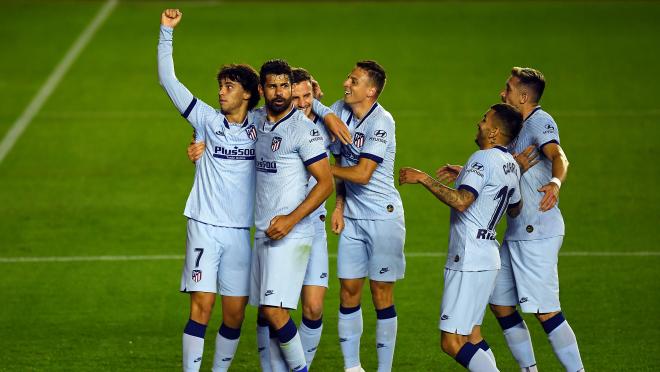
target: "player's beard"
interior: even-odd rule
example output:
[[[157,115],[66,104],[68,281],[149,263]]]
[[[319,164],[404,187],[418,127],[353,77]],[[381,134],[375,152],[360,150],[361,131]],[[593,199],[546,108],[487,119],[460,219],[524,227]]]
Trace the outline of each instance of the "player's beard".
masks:
[[[270,111],[277,114],[281,113],[290,108],[292,100],[292,96],[287,99],[282,97],[276,97],[276,98],[265,103]],[[282,100],[279,103],[278,100]]]

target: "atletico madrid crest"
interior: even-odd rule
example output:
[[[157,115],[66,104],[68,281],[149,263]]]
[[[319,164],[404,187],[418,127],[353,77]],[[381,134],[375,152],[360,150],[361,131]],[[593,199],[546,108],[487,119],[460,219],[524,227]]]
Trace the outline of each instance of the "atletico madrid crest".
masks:
[[[249,138],[254,141],[257,137],[257,133],[256,129],[254,125],[250,125],[250,126],[246,128],[246,133]]]
[[[192,273],[192,280],[195,282],[199,282],[202,278],[202,271],[200,270],[193,270]]]
[[[364,133],[356,132],[354,136],[353,143],[355,146],[359,148],[363,146],[365,139]]]
[[[282,139],[281,137],[274,137],[271,144],[271,149],[273,152],[277,151],[280,147],[280,146]]]

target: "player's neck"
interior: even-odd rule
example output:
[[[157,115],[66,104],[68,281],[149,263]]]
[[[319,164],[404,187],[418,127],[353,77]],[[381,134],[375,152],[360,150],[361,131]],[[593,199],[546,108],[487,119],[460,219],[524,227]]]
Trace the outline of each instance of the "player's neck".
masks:
[[[229,113],[224,113],[224,114],[226,118],[229,123],[243,123],[247,114],[247,109],[243,108],[242,108],[234,112]]]
[[[351,104],[350,105],[352,111],[354,116],[359,120],[363,119],[364,117],[369,111],[373,106],[376,101],[375,100],[367,99],[363,100],[363,101]]]
[[[539,105],[538,103],[530,103],[522,106],[520,111],[523,117],[523,120],[527,120],[530,115]]]
[[[311,112],[308,114],[306,114],[307,118],[311,120],[313,122],[315,121],[317,116],[316,115],[313,111],[309,111]]]
[[[274,123],[285,117],[293,108],[290,105],[286,110],[282,110],[284,111],[278,113],[274,112],[269,108],[267,108],[267,120],[272,123]]]

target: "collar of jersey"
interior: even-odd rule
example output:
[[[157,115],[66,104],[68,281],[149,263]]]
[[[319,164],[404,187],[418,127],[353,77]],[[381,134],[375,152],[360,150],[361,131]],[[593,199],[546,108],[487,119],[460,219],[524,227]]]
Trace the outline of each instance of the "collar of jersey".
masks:
[[[230,125],[226,117],[223,117],[223,122],[224,126],[228,129],[230,129]],[[241,127],[242,128],[246,127],[248,123],[248,115],[246,114],[245,118]]]
[[[541,106],[539,105],[540,106],[536,106],[532,112],[526,117],[528,118],[525,118],[523,122],[525,122],[534,115],[537,111],[541,110]]]
[[[292,106],[291,109],[291,111],[281,119],[276,122],[272,127],[269,132],[273,132],[277,126],[287,120],[294,115],[297,110]],[[268,121],[267,119],[265,120],[263,129],[265,132],[265,126]]]
[[[370,109],[367,113],[358,123],[355,127],[356,128],[360,126],[370,115],[379,105],[378,102],[374,102],[374,103]],[[347,125],[351,125],[350,124],[353,118],[353,113],[352,110],[347,120]]]
[[[494,148],[495,148],[506,153],[507,152],[508,152],[507,148],[506,148],[503,146],[499,145],[495,145]]]

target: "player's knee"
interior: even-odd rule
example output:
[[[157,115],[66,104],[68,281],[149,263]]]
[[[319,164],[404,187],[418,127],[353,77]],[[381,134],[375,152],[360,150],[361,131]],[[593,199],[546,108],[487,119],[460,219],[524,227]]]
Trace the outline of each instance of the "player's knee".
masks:
[[[516,311],[515,307],[511,306],[506,306],[490,304],[490,308],[493,314],[498,318],[500,318],[508,316],[512,314]]]
[[[340,298],[343,305],[351,305],[355,306],[355,305],[359,304],[361,295],[361,287],[355,286],[350,286],[342,285],[340,292]]]
[[[244,311],[238,311],[234,310],[226,311],[223,308],[223,323],[230,327],[235,328],[240,328],[244,320]]]
[[[210,319],[213,308],[213,303],[207,303],[203,302],[199,303],[193,302],[191,305],[191,319],[199,322],[203,324],[208,324]]]
[[[393,286],[389,284],[386,285],[382,284],[372,284],[371,287],[372,299],[375,306],[380,309],[394,305],[393,304]]]
[[[540,322],[544,322],[552,318],[560,312],[551,312],[549,313],[536,313],[535,315],[536,317]]]
[[[323,302],[316,300],[307,300],[303,305],[303,316],[308,319],[313,320],[317,320],[321,318],[323,313]]]
[[[443,334],[441,338],[441,348],[444,352],[452,357],[456,355],[462,346],[459,340],[447,334]]]

